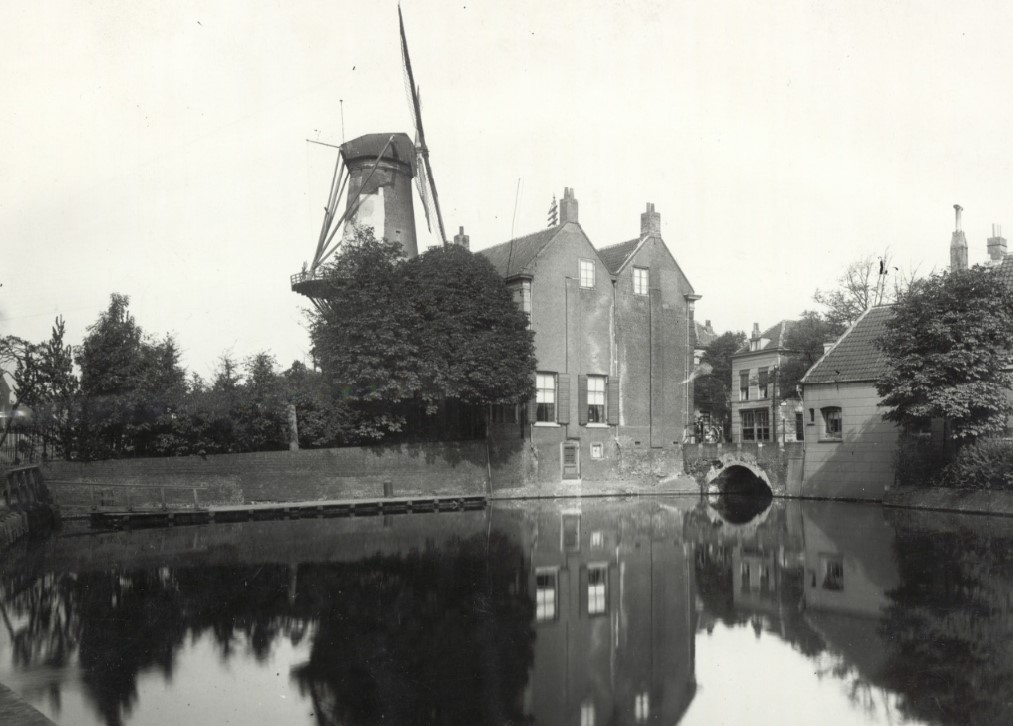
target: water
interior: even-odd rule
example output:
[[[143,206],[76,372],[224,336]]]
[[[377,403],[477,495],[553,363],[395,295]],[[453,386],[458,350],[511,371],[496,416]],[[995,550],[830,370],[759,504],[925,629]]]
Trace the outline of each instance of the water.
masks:
[[[877,506],[818,502],[702,501],[687,497],[511,503],[480,512],[240,524],[103,534],[71,533],[9,553],[0,565],[0,680],[59,724],[628,724],[782,724],[1013,723],[1013,618],[1013,520],[885,510]]]

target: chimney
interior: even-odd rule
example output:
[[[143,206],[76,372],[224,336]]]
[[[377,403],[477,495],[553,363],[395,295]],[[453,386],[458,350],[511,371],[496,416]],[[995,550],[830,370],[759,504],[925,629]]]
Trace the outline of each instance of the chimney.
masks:
[[[961,213],[963,210],[959,204],[954,204],[956,217],[955,228],[951,238],[950,253],[950,271],[966,270],[968,265],[967,240],[961,228]]]
[[[1001,225],[992,224],[992,237],[988,238],[987,243],[987,248],[990,260],[994,264],[998,264],[1007,255],[1007,241],[1002,235]]]
[[[760,333],[758,323],[754,322],[751,339],[759,339]]]
[[[649,236],[655,236],[660,237],[661,233],[660,224],[660,214],[656,212],[653,203],[647,203],[645,212],[641,214],[641,237]]]
[[[711,319],[710,321],[709,319],[705,321],[705,328],[709,333],[713,333],[714,332],[712,326]]]
[[[467,250],[470,250],[470,236],[464,234],[464,228],[461,226],[458,234],[454,236],[453,243],[458,246],[460,246]]]
[[[564,224],[569,222],[578,223],[578,203],[574,195],[573,188],[565,187],[564,194],[559,204],[559,223]]]

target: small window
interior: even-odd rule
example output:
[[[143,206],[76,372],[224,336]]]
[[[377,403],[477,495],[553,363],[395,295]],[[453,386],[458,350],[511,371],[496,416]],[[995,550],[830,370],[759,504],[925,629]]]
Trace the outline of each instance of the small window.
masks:
[[[827,407],[820,410],[824,420],[824,438],[832,440],[842,440],[842,411],[840,407]]]
[[[602,531],[593,531],[590,535],[590,547],[593,549],[598,549],[602,548],[603,544],[603,535]]]
[[[556,568],[538,568],[536,572],[536,622],[546,622],[555,620],[557,615],[556,607],[558,586],[558,576]]]
[[[809,414],[809,421],[810,425],[815,423],[814,410],[815,409],[811,408],[809,410],[808,408]]]
[[[595,270],[593,260],[579,259],[579,283],[581,288],[593,288],[595,283]]]
[[[590,458],[594,460],[604,459],[604,448],[602,443],[590,443]]]
[[[802,413],[796,413],[795,418],[795,432],[797,441],[804,441],[804,419]]]
[[[749,370],[740,372],[740,401],[749,401]]]
[[[537,406],[536,417],[536,422],[549,423],[554,423],[556,419],[556,375],[551,373],[538,373],[536,377],[536,402]]]
[[[587,420],[589,424],[602,424],[606,423],[606,376],[588,375],[587,380],[588,416]]]
[[[649,272],[647,268],[635,267],[633,269],[633,276],[634,294],[648,296],[649,282]]]
[[[767,368],[762,368],[758,370],[758,399],[768,399],[768,380],[769,376]]]
[[[639,723],[648,721],[650,715],[650,705],[649,694],[645,691],[635,695],[635,721]]]
[[[822,585],[823,589],[835,591],[840,591],[844,589],[844,581],[843,558],[837,555],[821,555],[820,559],[823,566],[823,578]]]
[[[588,615],[602,614],[606,612],[607,572],[607,565],[589,565],[588,570]]]
[[[753,411],[742,411],[740,415],[741,419],[741,441],[751,441],[755,440],[755,419]]]
[[[595,709],[593,702],[588,698],[581,704],[580,711],[580,726],[596,726]]]
[[[766,409],[755,410],[756,441],[769,441],[771,437],[770,434],[769,413]]]

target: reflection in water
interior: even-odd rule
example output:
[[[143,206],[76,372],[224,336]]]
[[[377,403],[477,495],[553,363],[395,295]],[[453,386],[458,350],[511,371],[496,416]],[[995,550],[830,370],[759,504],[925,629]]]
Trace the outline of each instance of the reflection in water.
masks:
[[[886,516],[876,505],[676,499],[505,503],[485,512],[342,520],[268,522],[61,538],[8,554],[0,581],[0,678],[62,724],[177,723],[173,707],[196,701],[209,688],[198,722],[342,724],[573,724],[702,723],[759,718],[763,704],[727,698],[754,683],[776,717],[790,723],[816,716],[827,722],[1010,723],[1013,682],[1010,606],[1013,589],[1013,522],[909,513]],[[281,698],[269,716],[262,695],[242,687],[274,675]],[[749,663],[747,677],[726,683],[738,662]]]

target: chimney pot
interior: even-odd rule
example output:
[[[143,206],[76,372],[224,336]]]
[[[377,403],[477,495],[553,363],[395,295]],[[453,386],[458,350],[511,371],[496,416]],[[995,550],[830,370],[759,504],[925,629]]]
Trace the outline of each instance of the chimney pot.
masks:
[[[1007,253],[1007,240],[1002,236],[1001,225],[992,224],[992,236],[987,241],[987,249],[991,263],[1000,263]]]
[[[575,198],[573,188],[565,187],[563,197],[560,201],[559,206],[559,224],[565,224],[569,222],[578,223],[579,216],[578,213],[579,209],[577,199]]]
[[[464,233],[464,227],[460,225],[458,234],[454,236],[453,243],[458,246],[460,246],[467,250],[470,250],[470,236],[465,234]]]
[[[647,203],[645,212],[641,214],[641,237],[652,236],[656,236],[660,237],[661,233],[660,222],[660,213],[655,211],[655,205],[652,203]]]

